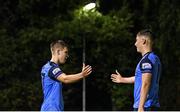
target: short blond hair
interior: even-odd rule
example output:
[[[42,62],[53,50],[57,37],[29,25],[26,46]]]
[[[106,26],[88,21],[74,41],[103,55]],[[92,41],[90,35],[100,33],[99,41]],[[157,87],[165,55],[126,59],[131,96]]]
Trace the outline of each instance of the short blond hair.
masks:
[[[62,40],[57,40],[52,42],[51,41],[50,48],[52,54],[56,49],[64,49],[66,46],[68,49],[68,45]]]
[[[145,29],[140,31],[137,33],[137,36],[142,36],[146,39],[149,40],[150,44],[152,45],[154,41],[154,39],[155,37],[153,32],[149,29]]]

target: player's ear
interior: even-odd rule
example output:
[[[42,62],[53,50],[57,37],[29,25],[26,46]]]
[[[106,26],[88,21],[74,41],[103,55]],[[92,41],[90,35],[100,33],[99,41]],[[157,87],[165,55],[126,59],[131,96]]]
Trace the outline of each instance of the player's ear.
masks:
[[[57,50],[57,54],[60,55],[60,50]]]
[[[146,44],[146,40],[145,39],[143,44]]]
[[[147,40],[146,42],[146,39],[143,39],[143,45],[146,44]]]

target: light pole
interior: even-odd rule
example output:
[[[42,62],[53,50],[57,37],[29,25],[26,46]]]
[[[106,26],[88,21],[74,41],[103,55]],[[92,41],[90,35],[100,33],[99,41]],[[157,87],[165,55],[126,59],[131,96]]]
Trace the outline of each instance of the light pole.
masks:
[[[83,80],[83,87],[82,96],[83,94],[82,99],[82,104],[83,102],[82,107],[83,111],[87,110],[86,109],[86,81],[84,77]],[[88,4],[83,7],[83,11],[86,12],[87,12],[95,8],[96,6],[96,4],[94,3],[90,3]],[[84,35],[83,36],[83,59],[82,60],[84,64],[86,61],[86,39]]]

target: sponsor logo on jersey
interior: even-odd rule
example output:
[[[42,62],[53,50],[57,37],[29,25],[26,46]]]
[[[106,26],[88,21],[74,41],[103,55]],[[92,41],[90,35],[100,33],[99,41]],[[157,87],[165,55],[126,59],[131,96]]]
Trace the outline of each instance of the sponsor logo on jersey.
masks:
[[[60,68],[56,68],[51,72],[54,74],[56,74],[61,71]]]
[[[142,65],[142,69],[152,69],[152,65],[149,63],[143,63]]]

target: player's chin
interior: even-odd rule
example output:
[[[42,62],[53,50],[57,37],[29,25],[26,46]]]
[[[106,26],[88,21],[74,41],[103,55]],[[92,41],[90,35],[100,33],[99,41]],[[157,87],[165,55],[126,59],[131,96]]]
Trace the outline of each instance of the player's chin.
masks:
[[[63,64],[66,63],[66,59],[64,59],[63,62]]]
[[[64,60],[60,61],[60,64],[64,64],[66,61],[67,60]]]
[[[135,49],[137,50],[138,53],[139,51],[139,49]]]

